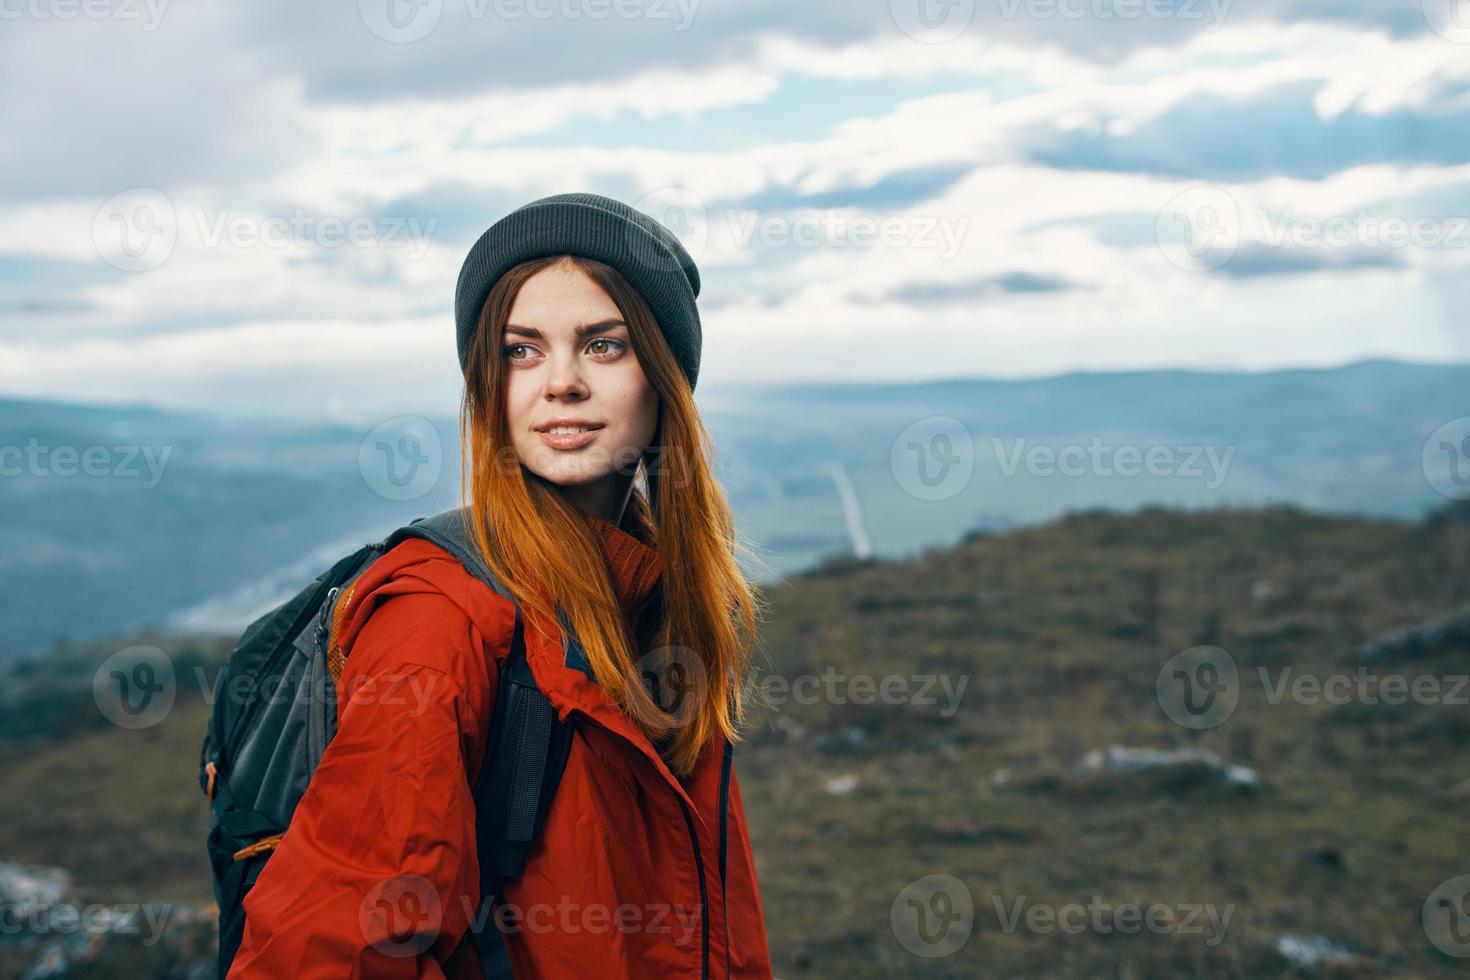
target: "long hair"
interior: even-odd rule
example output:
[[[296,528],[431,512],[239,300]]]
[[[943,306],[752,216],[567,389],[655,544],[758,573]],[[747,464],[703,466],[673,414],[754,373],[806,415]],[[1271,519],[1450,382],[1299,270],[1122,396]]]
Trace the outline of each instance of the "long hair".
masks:
[[[717,732],[736,742],[746,721],[746,682],[762,604],[741,571],[735,553],[754,553],[737,539],[729,501],[711,471],[712,444],[687,383],[646,301],[615,268],[582,256],[538,257],[513,267],[495,282],[481,311],[468,352],[460,420],[462,501],[469,511],[473,536],[488,565],[523,606],[556,623],[558,605],[577,634],[599,686],[650,737],[673,772],[686,776]],[[544,480],[521,465],[510,440],[505,397],[504,329],[519,288],[534,274],[558,262],[570,262],[597,282],[620,310],[641,368],[660,398],[659,417],[653,444],[637,458],[617,462],[636,479],[621,528],[658,548],[663,560],[662,613],[652,650],[640,651],[628,629],[595,533],[583,516]]]

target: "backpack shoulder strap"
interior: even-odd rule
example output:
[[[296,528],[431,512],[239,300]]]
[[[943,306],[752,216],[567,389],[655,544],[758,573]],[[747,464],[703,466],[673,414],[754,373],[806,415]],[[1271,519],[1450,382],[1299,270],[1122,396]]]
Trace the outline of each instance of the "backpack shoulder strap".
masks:
[[[468,517],[463,508],[452,508],[438,514],[419,518],[393,532],[384,542],[385,550],[411,538],[423,538],[433,542],[455,557],[473,575],[503,597],[513,600],[509,591],[490,570],[482,558],[471,536],[468,524]]]
[[[519,878],[532,843],[543,825],[564,770],[575,726],[575,715],[563,721],[539,687],[526,659],[523,618],[517,603],[510,652],[499,674],[494,708],[482,766],[473,788],[476,805],[477,850],[480,869],[481,902],[469,923],[486,980],[507,980],[513,976],[504,941],[489,907],[507,884]],[[385,550],[412,536],[430,540],[457,558],[463,566],[498,594],[515,602],[508,589],[491,573],[469,536],[465,511],[455,508],[402,526],[384,541]]]
[[[513,976],[503,937],[492,915],[492,905],[507,884],[519,879],[532,844],[542,828],[565,767],[575,728],[574,715],[563,721],[539,687],[527,663],[519,609],[511,652],[499,676],[492,725],[486,749],[487,761],[474,788],[481,899],[469,924],[486,980],[510,980]]]

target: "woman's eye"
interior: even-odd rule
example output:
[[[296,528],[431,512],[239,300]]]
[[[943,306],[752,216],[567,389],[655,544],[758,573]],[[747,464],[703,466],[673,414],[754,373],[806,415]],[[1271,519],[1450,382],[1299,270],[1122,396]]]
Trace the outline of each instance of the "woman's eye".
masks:
[[[620,355],[626,346],[622,341],[610,338],[597,338],[588,343],[587,350],[597,356],[607,357]],[[504,346],[503,353],[507,360],[513,361],[530,360],[534,356],[534,349],[524,343]]]

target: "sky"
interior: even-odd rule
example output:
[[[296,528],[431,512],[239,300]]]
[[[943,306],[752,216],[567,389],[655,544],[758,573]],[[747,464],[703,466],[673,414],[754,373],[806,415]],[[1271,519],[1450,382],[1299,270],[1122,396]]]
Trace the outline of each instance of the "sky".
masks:
[[[323,419],[456,411],[460,389],[452,313],[454,280],[471,243],[500,216],[538,197],[572,190],[609,194],[667,222],[699,263],[704,340],[699,395],[738,381],[912,380],[1172,367],[1241,370],[1338,365],[1373,356],[1439,362],[1470,358],[1470,0],[656,0],[0,0],[0,394]]]

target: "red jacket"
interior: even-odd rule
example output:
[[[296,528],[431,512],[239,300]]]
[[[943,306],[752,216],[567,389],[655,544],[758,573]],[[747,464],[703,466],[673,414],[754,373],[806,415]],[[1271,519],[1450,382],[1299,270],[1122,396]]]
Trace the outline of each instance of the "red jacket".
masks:
[[[477,907],[479,875],[471,784],[481,765],[499,668],[509,653],[514,609],[433,543],[413,539],[392,549],[363,574],[342,611],[338,635],[347,660],[338,683],[338,728],[277,849],[244,900],[246,930],[228,977],[234,980],[340,978],[482,978],[468,925]],[[559,715],[584,713],[556,796],[519,880],[507,886],[496,906],[516,978],[770,978],[772,974],[756,874],[736,773],[724,764],[724,739],[708,746],[695,771],[682,781],[669,770],[649,740],[585,673],[567,664],[557,631],[527,611],[524,632],[528,664]],[[600,518],[589,517],[607,554],[625,612],[641,608],[662,571],[658,551]]]

